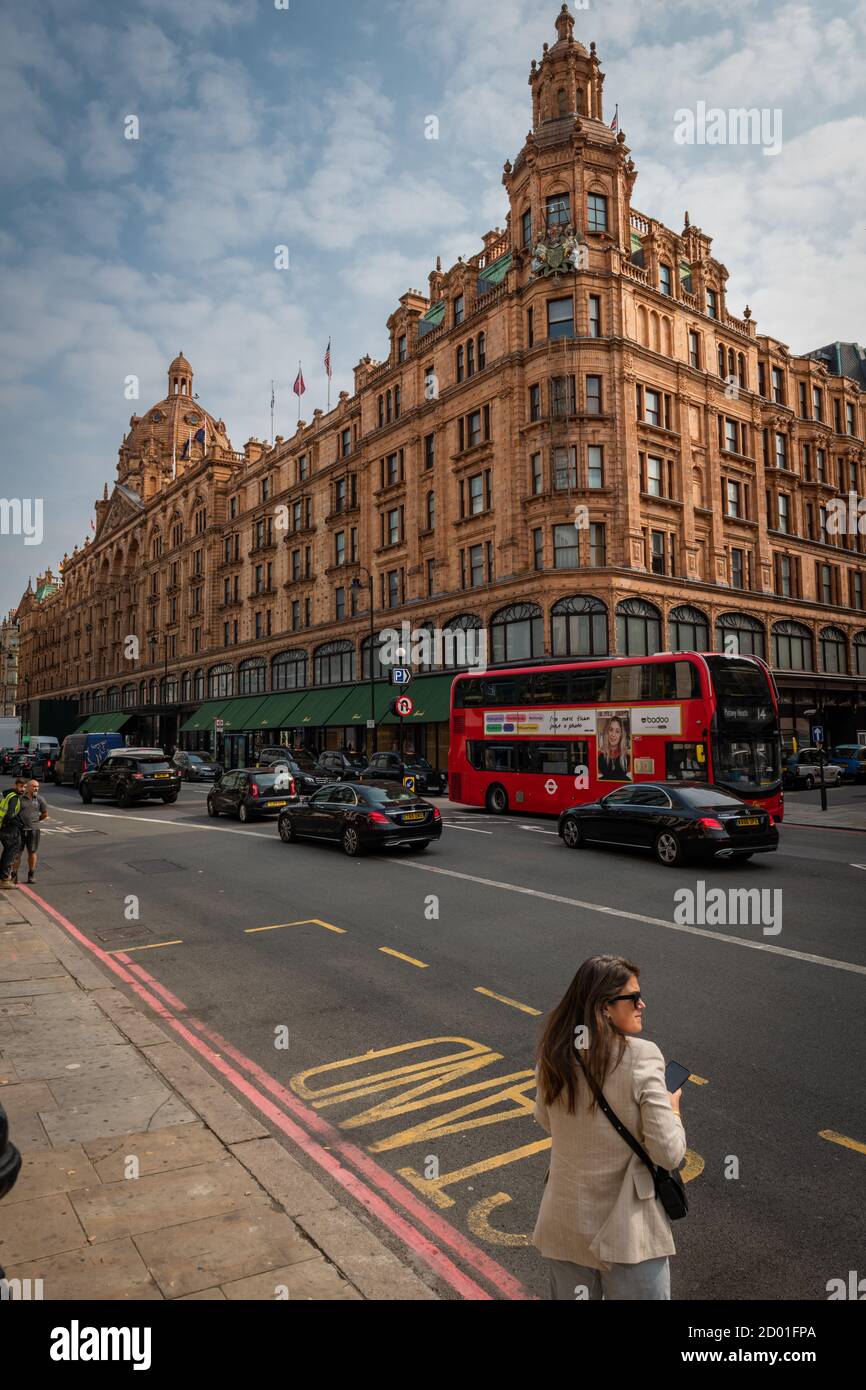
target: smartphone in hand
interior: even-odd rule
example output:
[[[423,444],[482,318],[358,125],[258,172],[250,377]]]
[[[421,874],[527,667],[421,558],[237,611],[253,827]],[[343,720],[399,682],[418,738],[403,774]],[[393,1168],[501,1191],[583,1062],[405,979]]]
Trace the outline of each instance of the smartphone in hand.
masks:
[[[690,1070],[678,1062],[672,1061],[667,1064],[665,1074],[665,1081],[667,1090],[672,1094],[680,1090],[690,1076]]]

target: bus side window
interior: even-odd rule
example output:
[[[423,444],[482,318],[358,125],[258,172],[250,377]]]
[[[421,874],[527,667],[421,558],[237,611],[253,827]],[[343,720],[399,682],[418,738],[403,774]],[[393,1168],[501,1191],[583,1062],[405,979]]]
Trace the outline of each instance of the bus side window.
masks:
[[[666,746],[666,780],[671,781],[686,780],[705,783],[708,779],[707,762],[704,745],[693,743],[668,742]]]

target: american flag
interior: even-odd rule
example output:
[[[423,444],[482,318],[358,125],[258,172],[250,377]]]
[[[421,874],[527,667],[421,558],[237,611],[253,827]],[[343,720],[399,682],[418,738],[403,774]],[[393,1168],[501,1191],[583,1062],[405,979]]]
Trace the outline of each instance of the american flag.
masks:
[[[618,106],[617,104],[615,115],[613,120],[610,126],[611,131],[618,132],[619,128],[619,123]]]
[[[331,340],[329,340],[324,359],[324,364],[327,375],[329,379],[332,377],[331,354]]]

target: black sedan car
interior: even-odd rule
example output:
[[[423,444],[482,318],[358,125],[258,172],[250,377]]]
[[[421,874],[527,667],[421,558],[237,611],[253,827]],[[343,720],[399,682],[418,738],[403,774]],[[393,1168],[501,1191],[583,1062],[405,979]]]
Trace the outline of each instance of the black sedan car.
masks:
[[[416,792],[436,793],[441,794],[447,790],[447,774],[433,767],[427,759],[413,753],[402,755],[394,751],[374,753],[369,764],[358,776],[359,781],[397,781],[403,786],[407,778],[414,778]]]
[[[284,767],[295,782],[298,793],[303,796],[311,795],[319,789],[334,780],[334,776],[325,774],[310,753],[304,749],[269,748],[260,750],[257,760],[257,768],[272,770],[277,767]]]
[[[659,862],[668,867],[677,867],[687,858],[710,860],[748,860],[753,854],[776,851],[780,835],[767,811],[745,803],[722,789],[686,782],[636,784],[619,788],[598,801],[569,808],[559,817],[559,833],[567,847],[578,848],[588,844],[606,844],[652,850]]]
[[[325,750],[318,758],[318,771],[329,781],[353,781],[368,767],[368,759],[364,754],[330,750]]]
[[[216,817],[224,813],[235,815],[244,824],[253,819],[276,815],[299,800],[294,778],[275,769],[236,769],[223,774],[208,794],[207,807],[210,817]]]
[[[120,748],[110,752],[97,769],[82,774],[78,786],[83,803],[88,804],[99,797],[115,800],[122,808],[147,799],[157,798],[168,804],[176,802],[179,794],[181,781],[179,772],[172,766],[162,749]]]
[[[172,764],[180,772],[182,779],[191,782],[215,782],[222,772],[222,765],[214,761],[208,753],[192,752],[177,750],[172,759]]]
[[[346,855],[357,857],[369,849],[402,846],[422,851],[443,834],[440,810],[415,795],[389,784],[342,783],[330,784],[317,792],[305,803],[289,808],[280,815],[278,825],[281,840],[290,844],[301,838],[340,843]]]

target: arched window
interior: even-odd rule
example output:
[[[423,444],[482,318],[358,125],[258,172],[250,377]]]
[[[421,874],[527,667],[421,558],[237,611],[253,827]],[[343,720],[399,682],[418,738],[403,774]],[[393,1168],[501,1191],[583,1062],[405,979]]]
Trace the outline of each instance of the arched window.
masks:
[[[802,624],[791,621],[783,621],[774,625],[772,632],[773,642],[773,665],[779,669],[786,670],[805,670],[810,671],[814,669],[813,639],[810,630]]]
[[[108,711],[116,711],[120,709],[120,688],[115,686],[109,688],[107,694],[107,700],[106,707]]]
[[[661,649],[661,616],[657,608],[643,600],[633,598],[621,602],[617,608],[617,654],[621,656],[640,656],[657,654]]]
[[[149,682],[149,705],[154,706],[158,703],[159,697],[159,683],[156,678],[152,678]]]
[[[106,695],[102,690],[94,692],[94,712],[99,713],[104,713],[106,710]]]
[[[521,660],[542,656],[544,652],[543,614],[541,608],[534,604],[522,604],[505,608],[493,616],[491,627],[493,661],[497,663]]]
[[[741,389],[748,389],[748,382],[746,366],[745,354],[739,353],[737,357],[737,375],[738,383]]]
[[[302,650],[291,650],[278,654],[273,658],[271,672],[271,689],[276,692],[306,689],[307,683],[307,653]]]
[[[382,634],[376,636],[373,666],[373,679],[388,679],[389,671],[381,663],[380,654],[382,643]],[[361,651],[361,679],[370,680],[370,660],[371,638],[369,634],[362,642]]]
[[[328,643],[317,649],[314,654],[314,675],[316,687],[345,683],[354,679],[355,659],[355,648],[349,640]]]
[[[264,694],[267,689],[267,664],[265,658],[254,658],[241,663],[239,670],[239,695],[247,695]]]
[[[170,675],[167,677],[163,676],[160,681],[160,703],[167,704],[172,704],[177,703],[177,697],[178,689],[176,676]]]
[[[589,596],[576,596],[559,600],[552,609],[552,651],[554,656],[606,656],[609,650],[607,608],[599,599]]]
[[[204,701],[205,697],[205,673],[203,668],[200,668],[195,671],[193,679],[193,699],[196,701]]]
[[[718,618],[716,624],[716,650],[731,655],[751,655],[766,659],[766,636],[764,627],[758,620],[750,615],[741,613],[725,613]]]
[[[122,709],[127,710],[134,708],[136,701],[136,688],[134,684],[127,684],[122,688],[121,703]]]
[[[234,669],[230,664],[224,663],[210,669],[208,676],[208,699],[231,698],[234,694]]]
[[[481,371],[486,367],[486,333],[482,332],[478,335],[477,346],[478,370]]]
[[[675,652],[684,651],[708,651],[710,647],[708,618],[701,611],[689,606],[682,606],[672,610],[669,616],[669,630],[670,650]]]
[[[718,365],[720,377],[724,378],[726,374],[726,366],[725,349],[723,346],[719,346],[718,351]]]
[[[486,664],[486,634],[480,617],[473,614],[461,614],[450,620],[445,626],[443,634],[443,665],[445,669],[455,669]]]
[[[728,376],[731,378],[736,379],[736,362],[734,350],[729,348],[727,356],[728,366]]]
[[[866,676],[866,632],[859,632],[854,635],[853,644],[856,674],[859,676]]]
[[[824,672],[834,674],[848,674],[847,640],[843,631],[834,627],[828,627],[821,630],[820,634],[821,656],[821,665]]]
[[[143,680],[139,683],[138,698],[138,702],[139,706],[144,706],[147,702],[147,682]]]
[[[189,703],[192,699],[192,673],[186,671],[181,678],[181,703]]]

